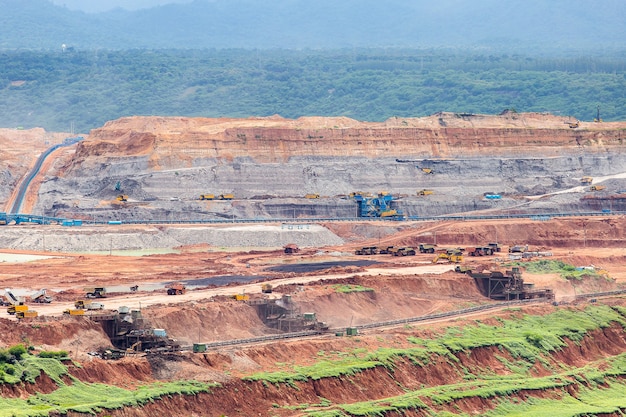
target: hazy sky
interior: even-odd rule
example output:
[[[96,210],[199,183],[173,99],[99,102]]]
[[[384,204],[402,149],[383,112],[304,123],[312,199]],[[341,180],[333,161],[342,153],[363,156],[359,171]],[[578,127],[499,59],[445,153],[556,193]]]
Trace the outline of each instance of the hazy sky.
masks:
[[[129,10],[135,10],[144,8],[148,8],[169,3],[185,3],[193,1],[191,0],[51,0],[51,2],[57,5],[64,6],[72,10],[79,10],[87,12],[101,12],[110,10],[119,7]]]

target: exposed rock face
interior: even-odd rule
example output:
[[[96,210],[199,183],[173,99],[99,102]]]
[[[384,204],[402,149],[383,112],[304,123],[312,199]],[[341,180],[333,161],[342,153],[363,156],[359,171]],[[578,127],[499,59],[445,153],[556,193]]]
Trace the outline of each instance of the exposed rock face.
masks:
[[[79,144],[74,156],[47,174],[56,177],[42,184],[36,213],[94,218],[97,212],[106,212],[107,218],[130,218],[159,219],[169,216],[178,219],[222,217],[354,217],[356,210],[354,201],[331,198],[308,201],[302,198],[308,192],[332,197],[360,190],[376,193],[383,190],[406,197],[393,203],[410,215],[433,215],[499,208],[520,207],[520,199],[580,186],[581,176],[615,176],[626,171],[626,154],[622,152],[626,123],[581,123],[579,128],[570,128],[568,118],[547,115],[507,113],[499,116],[467,115],[441,113],[426,118],[410,119],[391,119],[383,123],[366,123],[344,118],[305,118],[289,120],[278,117],[241,119],[134,117],[113,121],[92,132],[87,140]],[[583,189],[534,202],[526,201],[524,210],[539,211],[589,210],[591,200],[581,200]],[[230,202],[198,201],[199,195],[234,193],[237,200]],[[110,205],[116,194],[114,187],[118,180],[129,197],[129,205]],[[622,190],[622,180],[606,178],[607,192]],[[501,193],[506,199],[485,202],[484,193]],[[424,188],[434,189],[434,196],[418,198],[415,191]],[[431,169],[433,174],[424,173],[423,168]]]
[[[296,120],[265,118],[235,120],[197,118],[193,119],[148,117],[119,119],[91,132],[89,140],[80,145],[75,162],[82,162],[93,156],[110,157],[150,155],[153,169],[191,167],[196,160],[211,159],[231,161],[237,158],[250,158],[257,163],[284,163],[295,157],[334,157],[397,158],[408,156],[423,158],[444,157],[449,158],[492,155],[525,155],[533,148],[540,148],[543,156],[561,155],[565,148],[574,152],[590,148],[594,151],[606,151],[622,145],[625,134],[626,123],[583,123],[576,129],[568,128],[567,118],[532,114],[508,114],[500,116],[442,114],[426,118],[414,119],[391,119],[383,123],[367,123],[344,118],[303,118]]]

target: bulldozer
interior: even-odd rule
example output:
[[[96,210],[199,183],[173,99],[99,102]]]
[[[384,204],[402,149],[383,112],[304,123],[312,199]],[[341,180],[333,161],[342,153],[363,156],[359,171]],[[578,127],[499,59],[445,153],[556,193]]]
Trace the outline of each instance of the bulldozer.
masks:
[[[440,259],[441,260],[447,260],[450,262],[455,263],[459,263],[463,262],[463,255],[459,254],[438,253],[434,258],[433,257],[432,263],[438,263]]]

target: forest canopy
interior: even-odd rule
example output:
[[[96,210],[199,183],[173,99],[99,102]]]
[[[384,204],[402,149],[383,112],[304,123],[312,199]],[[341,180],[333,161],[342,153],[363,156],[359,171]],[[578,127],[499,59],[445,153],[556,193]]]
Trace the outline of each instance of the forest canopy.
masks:
[[[0,127],[43,127],[48,130],[68,131],[70,124],[78,131],[85,132],[119,117],[137,115],[239,117],[279,115],[290,118],[305,116],[345,116],[364,121],[382,121],[391,117],[421,117],[441,111],[495,114],[507,109],[522,112],[546,112],[592,121],[599,109],[604,120],[626,120],[626,53],[609,55],[537,57],[521,55],[499,55],[452,51],[401,49],[352,49],[341,50],[120,50],[6,51],[0,53]]]

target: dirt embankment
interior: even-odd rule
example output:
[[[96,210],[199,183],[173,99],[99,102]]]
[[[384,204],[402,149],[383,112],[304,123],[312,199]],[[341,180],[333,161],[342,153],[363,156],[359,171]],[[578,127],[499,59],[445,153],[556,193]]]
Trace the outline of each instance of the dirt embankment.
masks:
[[[380,331],[357,338],[327,339],[271,344],[246,348],[235,351],[212,352],[200,355],[192,355],[178,362],[176,369],[203,367],[206,372],[231,373],[232,377],[210,393],[195,395],[192,401],[182,396],[172,396],[146,405],[140,409],[106,410],[107,415],[140,417],[166,413],[173,416],[183,416],[197,414],[211,417],[262,415],[300,416],[297,406],[319,404],[321,399],[331,404],[348,404],[404,395],[408,391],[431,387],[439,387],[466,382],[467,372],[502,376],[511,375],[513,371],[505,363],[516,363],[517,359],[507,352],[496,347],[483,347],[455,354],[454,361],[447,357],[434,355],[425,364],[419,365],[401,356],[395,357],[392,369],[380,366],[349,375],[273,384],[256,381],[240,380],[241,376],[249,375],[262,370],[278,370],[286,364],[311,364],[319,361],[320,355],[331,355],[335,352],[374,350],[381,346],[408,347],[407,336],[428,337],[439,330],[404,329],[391,331]],[[618,355],[626,349],[626,334],[621,326],[616,325],[605,329],[593,331],[578,342],[568,341],[565,347],[535,364],[528,370],[529,374],[538,377],[552,375],[555,370],[577,368]],[[401,415],[424,416],[432,412],[454,411],[475,414],[485,413],[497,405],[500,398],[469,396],[465,398],[438,403],[426,401],[427,409],[412,409]],[[576,397],[578,393],[577,381],[571,379],[565,389],[523,390],[513,392],[508,397],[523,400],[545,398],[557,399],[569,395]],[[539,314],[548,312],[545,306],[537,310],[530,309],[519,313]],[[482,321],[489,325],[491,317],[484,317]]]
[[[222,119],[143,117],[125,118],[109,122],[102,127],[91,132],[88,140],[80,144],[72,165],[81,164],[93,158],[126,157],[150,154],[152,169],[168,168],[177,159],[179,168],[194,158],[216,158],[228,161],[238,157],[250,157],[260,163],[284,162],[293,157],[302,156],[346,156],[374,158],[409,155],[424,155],[437,157],[484,156],[502,153],[524,154],[539,148],[544,156],[557,155],[567,148],[576,149],[580,147],[600,151],[621,145],[624,138],[622,132],[626,123],[584,123],[577,129],[568,128],[568,118],[530,113],[519,114],[509,113],[497,116],[440,113],[426,118],[394,118],[382,123],[360,122],[345,118],[301,118],[296,120],[277,118]]]
[[[16,187],[23,176],[27,174],[29,170],[43,151],[56,143],[60,143],[68,134],[48,132],[40,128],[24,130],[18,129],[8,129],[0,128],[0,178],[2,185],[0,188],[0,201],[4,202],[4,207],[1,211],[9,211],[11,200],[10,195],[17,191]]]

